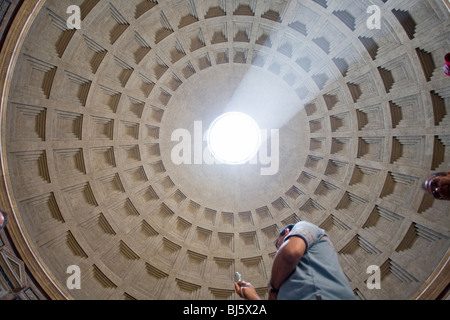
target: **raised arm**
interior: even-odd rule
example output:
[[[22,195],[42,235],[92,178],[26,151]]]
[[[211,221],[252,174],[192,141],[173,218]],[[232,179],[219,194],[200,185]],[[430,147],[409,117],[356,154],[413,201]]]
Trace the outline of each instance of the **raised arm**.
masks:
[[[276,290],[279,290],[281,286],[288,278],[293,272],[303,256],[306,249],[306,245],[305,241],[301,238],[297,236],[292,236],[285,241],[280,247],[276,254],[272,268],[270,284],[273,290],[269,294],[269,300],[274,300],[277,298],[277,294]]]

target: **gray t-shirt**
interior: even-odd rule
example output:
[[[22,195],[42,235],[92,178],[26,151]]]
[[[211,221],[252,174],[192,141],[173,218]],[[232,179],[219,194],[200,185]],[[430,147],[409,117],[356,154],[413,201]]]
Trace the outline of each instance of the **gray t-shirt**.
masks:
[[[284,282],[279,291],[278,296],[278,300],[314,300],[318,299],[329,300],[354,300],[355,296],[339,264],[336,252],[325,231],[315,225],[305,221],[301,221],[295,225],[284,241],[293,236],[302,238],[306,244],[306,250],[295,270],[288,279]]]

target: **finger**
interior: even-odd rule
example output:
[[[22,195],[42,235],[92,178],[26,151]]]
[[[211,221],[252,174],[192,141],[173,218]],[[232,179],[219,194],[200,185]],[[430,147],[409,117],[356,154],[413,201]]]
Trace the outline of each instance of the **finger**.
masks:
[[[244,291],[245,287],[243,287],[241,288],[242,298],[243,298],[247,300],[245,293],[245,289]]]
[[[249,300],[246,294],[247,289],[250,289],[251,287],[250,283],[249,285],[241,288],[242,297],[247,300]]]
[[[242,281],[238,282],[238,285],[241,287],[247,287],[251,286],[251,283]]]
[[[235,289],[239,296],[242,297],[243,297],[242,294],[241,288],[239,284],[238,283],[234,283]]]

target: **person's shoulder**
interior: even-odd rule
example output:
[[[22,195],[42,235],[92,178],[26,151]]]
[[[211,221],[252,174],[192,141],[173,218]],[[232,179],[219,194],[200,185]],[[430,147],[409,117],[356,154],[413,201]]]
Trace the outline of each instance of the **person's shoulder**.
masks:
[[[323,229],[322,229],[316,225],[310,222],[303,220],[298,222],[294,225],[294,228],[299,229],[307,229],[322,230],[323,232]]]
[[[302,220],[303,221],[298,222],[293,228],[291,232],[293,234],[312,234],[314,239],[319,239],[324,236],[327,236],[326,231],[318,226],[310,222]]]

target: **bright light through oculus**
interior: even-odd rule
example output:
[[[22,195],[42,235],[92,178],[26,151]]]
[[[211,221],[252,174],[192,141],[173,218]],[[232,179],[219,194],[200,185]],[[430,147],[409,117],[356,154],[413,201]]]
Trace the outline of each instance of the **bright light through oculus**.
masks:
[[[258,150],[260,145],[260,131],[258,125],[252,118],[245,114],[237,112],[231,112],[222,115],[215,120],[210,127],[208,133],[208,146],[213,156],[218,160],[226,164],[242,164],[248,161],[254,157]]]

